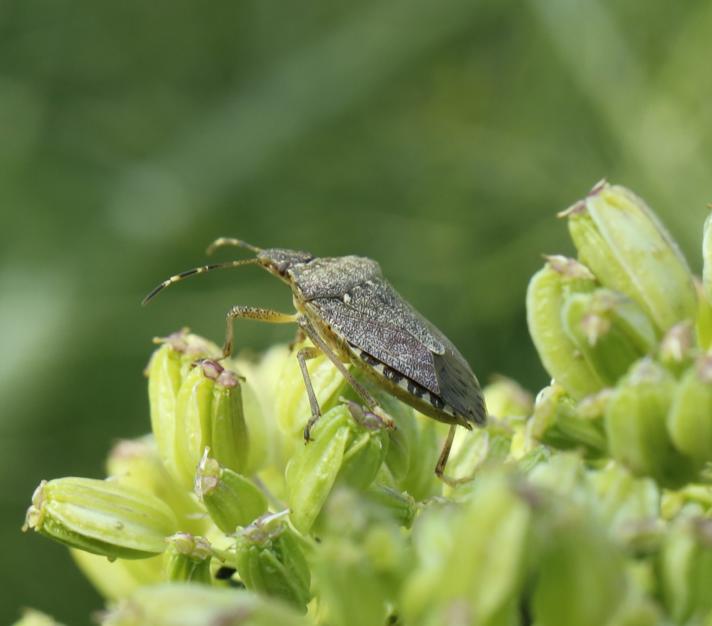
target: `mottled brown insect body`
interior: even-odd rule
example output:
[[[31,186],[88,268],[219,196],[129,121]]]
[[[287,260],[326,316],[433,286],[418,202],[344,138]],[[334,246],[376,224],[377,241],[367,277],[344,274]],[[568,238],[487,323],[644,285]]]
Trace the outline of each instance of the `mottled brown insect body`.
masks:
[[[446,336],[405,301],[382,276],[380,266],[371,259],[355,256],[317,258],[308,253],[283,249],[260,249],[235,239],[219,239],[208,250],[224,245],[236,245],[249,248],[257,253],[255,258],[190,270],[166,280],[147,296],[146,301],[167,285],[190,275],[219,268],[250,264],[260,265],[291,286],[296,314],[287,314],[251,307],[235,306],[228,314],[224,355],[230,355],[232,348],[232,321],[239,317],[281,323],[297,323],[305,335],[311,339],[315,348],[304,348],[297,353],[311,405],[312,416],[305,428],[305,438],[309,440],[311,427],[321,414],[304,361],[322,352],[330,358],[373,413],[382,413],[369,392],[351,376],[344,363],[349,363],[365,373],[379,386],[427,416],[452,425],[436,470],[442,476],[456,426],[484,425],[486,418],[486,411],[480,386],[468,363]]]

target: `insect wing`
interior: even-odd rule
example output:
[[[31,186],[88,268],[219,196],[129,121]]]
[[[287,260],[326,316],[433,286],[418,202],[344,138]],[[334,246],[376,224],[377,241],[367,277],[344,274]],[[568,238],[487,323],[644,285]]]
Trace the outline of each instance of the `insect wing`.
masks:
[[[459,414],[476,423],[484,423],[486,411],[480,386],[468,363],[446,336],[404,300],[386,280],[373,276],[369,281],[356,286],[340,299],[333,298],[313,300],[312,304],[317,305],[324,319],[350,343],[435,394]]]
[[[436,394],[440,393],[431,351],[403,328],[363,314],[341,300],[334,298],[321,298],[310,301],[311,305],[317,308],[322,319],[351,345],[367,353],[389,367]]]
[[[467,420],[482,425],[486,422],[486,411],[484,399],[479,383],[464,357],[450,344],[443,355],[434,355],[435,372],[441,388],[441,398],[461,415],[465,416]]]

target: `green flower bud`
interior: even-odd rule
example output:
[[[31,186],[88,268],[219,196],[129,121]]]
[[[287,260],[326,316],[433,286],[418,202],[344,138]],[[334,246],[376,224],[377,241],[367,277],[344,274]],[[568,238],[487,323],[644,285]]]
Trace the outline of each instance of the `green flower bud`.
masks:
[[[391,489],[375,486],[364,492],[341,486],[329,498],[324,514],[322,541],[314,552],[312,560],[315,574],[317,594],[327,607],[326,612],[341,622],[349,615],[348,606],[360,599],[366,607],[364,613],[371,616],[383,616],[385,598],[390,602],[396,602],[403,581],[409,573],[412,560],[410,547],[402,529],[403,524],[410,524],[415,514],[415,504],[412,498]],[[355,552],[360,552],[357,562],[350,558]],[[347,594],[355,597],[346,599]],[[358,582],[352,576],[358,576]]]
[[[23,530],[31,529],[66,545],[113,558],[142,558],[163,552],[165,548],[165,538],[175,532],[177,523],[172,511],[160,500],[148,494],[111,481],[106,481],[83,478],[62,478],[40,483],[33,496],[32,504],[28,510]]]
[[[593,273],[604,286],[626,294],[634,300],[652,320],[660,332],[665,332],[678,322],[695,317],[697,308],[696,295],[691,272],[679,249],[667,231],[644,202],[629,190],[620,186],[612,186],[604,181],[595,186],[585,198],[560,215],[568,217],[570,234],[578,250],[580,260],[591,269]]]
[[[599,375],[584,358],[566,332],[562,323],[561,314],[566,296],[572,293],[592,291],[595,285],[595,279],[587,268],[573,260],[562,257],[550,257],[545,267],[533,276],[528,286],[526,303],[529,332],[545,368],[551,377],[567,391],[574,399],[579,399],[603,388],[604,384]]]
[[[666,333],[661,342],[658,359],[675,374],[679,375],[691,364],[696,353],[695,331],[692,322],[686,321],[675,325]]]
[[[165,554],[164,577],[166,581],[181,582],[191,582],[211,585],[210,563],[212,555],[211,545],[205,538],[185,533],[177,533],[166,539],[168,546]]]
[[[370,424],[359,424],[346,406],[340,405],[321,416],[312,432],[314,440],[298,449],[287,466],[286,479],[291,521],[300,532],[306,532],[310,529],[339,476],[344,483],[365,488],[373,481],[385,457],[387,450],[387,436],[383,430],[372,430]]]
[[[194,361],[203,358],[217,358],[221,352],[215,345],[200,337],[188,333],[186,328],[165,338],[154,340],[163,345],[153,353],[146,369],[148,378],[151,424],[160,456],[168,470],[175,476],[180,475],[175,465],[175,450],[176,428],[175,412],[178,393],[183,379],[191,369]]]
[[[207,449],[197,469],[195,484],[195,491],[205,506],[213,522],[224,532],[230,534],[234,532],[238,526],[244,526],[250,523],[267,511],[267,500],[263,492],[247,478],[227,468],[223,468],[216,460],[208,456]]]
[[[149,493],[163,500],[175,513],[181,528],[190,532],[197,533],[202,531],[204,523],[200,515],[202,511],[190,494],[181,487],[167,470],[161,461],[153,437],[146,436],[139,439],[119,441],[112,449],[106,461],[107,474],[118,483]]]
[[[196,469],[206,447],[211,448],[211,455],[222,465],[240,473],[244,467],[248,456],[248,438],[242,404],[242,390],[236,374],[223,368],[215,361],[205,360],[200,362],[185,376],[176,399],[174,455],[173,464],[183,485],[192,488]]]
[[[700,467],[706,463],[712,461],[712,356],[706,355],[699,358],[695,364],[683,375],[675,391],[673,401],[667,419],[667,427],[672,441],[678,450],[692,458]]]
[[[493,416],[501,418],[514,417],[530,417],[533,407],[533,396],[515,381],[503,376],[496,376],[492,382],[484,387],[483,392],[489,416]]]
[[[528,573],[527,552],[531,539],[531,510],[525,499],[520,496],[505,473],[499,471],[492,473],[483,472],[474,483],[471,499],[461,508],[430,507],[419,516],[412,529],[417,562],[405,585],[401,598],[404,623],[431,624],[454,623],[447,618],[454,614],[469,616],[463,623],[493,624],[508,623],[517,615],[520,595]]]
[[[368,490],[363,493],[365,500],[379,511],[384,516],[396,522],[399,526],[410,527],[417,513],[417,507],[415,499],[407,493],[401,492],[383,485],[372,485]]]
[[[352,418],[348,425],[354,425],[351,438],[347,444],[338,476],[339,483],[350,485],[360,489],[366,489],[373,481],[385,460],[389,442],[387,430],[393,430],[392,425],[382,422],[381,418],[368,412],[360,405],[352,401],[345,401]]]
[[[488,416],[488,428],[471,431],[460,429],[456,432],[447,466],[449,475],[465,479],[476,476],[477,472],[488,462],[499,463],[504,462],[509,454],[511,443],[511,433],[502,427],[504,422]],[[458,499],[472,488],[472,482],[466,480],[458,485],[444,486],[444,494]]]
[[[295,534],[282,520],[283,514],[275,514],[259,519],[253,524],[237,532],[233,554],[228,561],[234,565],[247,588],[282,600],[303,611],[310,599],[311,574],[299,540]]]
[[[412,497],[382,485],[373,485],[363,493],[347,486],[340,486],[335,489],[324,510],[323,537],[334,537],[354,539],[361,543],[365,535],[372,529],[379,526],[398,528],[410,525],[414,519],[418,508]]]
[[[660,608],[657,603],[635,584],[629,584],[626,597],[606,626],[659,626],[665,623]]]
[[[606,410],[605,425],[611,455],[638,476],[650,476],[666,487],[678,487],[694,479],[696,475],[694,463],[678,452],[674,447],[666,427],[667,415],[674,395],[675,379],[664,367],[647,358],[634,365],[629,373],[618,385],[611,397]]]
[[[263,364],[264,359],[274,360],[276,355],[281,355],[282,350],[272,349],[256,364],[243,358],[231,360],[231,368],[240,373],[242,379],[240,385],[242,396],[242,405],[249,439],[248,456],[243,473],[249,477],[279,461],[282,435],[275,421],[273,405],[273,399],[266,397],[267,390],[259,387],[263,385],[269,390],[275,385],[273,380],[270,385],[264,381],[263,369],[270,369]],[[278,377],[280,372],[275,372],[273,376]]]
[[[580,455],[575,453],[555,453],[547,461],[540,463],[530,470],[525,488],[530,488],[534,487],[548,494],[554,494],[561,497],[562,501],[575,500],[580,502],[585,480],[585,474],[586,468]]]
[[[311,626],[311,622],[287,606],[271,598],[265,598],[249,592],[184,583],[169,583],[157,586],[140,588],[130,597],[119,603],[102,616],[101,626],[205,626],[210,625],[231,626]]]
[[[712,213],[710,213],[704,222],[703,231],[702,253],[703,259],[703,279],[702,277],[703,292],[708,302],[712,302]]]
[[[696,279],[695,284],[698,295],[698,304],[697,317],[695,323],[695,333],[699,346],[704,350],[709,350],[712,345],[712,302],[707,298],[701,281]]]
[[[323,622],[335,626],[369,626],[386,623],[386,614],[387,591],[384,587],[373,564],[361,546],[349,541],[329,538],[320,545],[315,564],[315,586],[318,594],[320,612],[323,616]]]
[[[631,300],[623,295],[607,289],[599,289],[593,292],[573,294],[566,299],[561,313],[565,331],[589,364],[606,384],[614,384],[628,369],[633,362],[652,352],[657,342],[654,328],[642,310]]]
[[[649,554],[657,547],[664,528],[663,523],[659,520],[661,491],[653,480],[645,478],[635,478],[624,468],[617,464],[608,464],[604,468],[587,474],[587,480],[592,489],[596,508],[613,535],[620,544],[628,546],[637,553]]]
[[[663,602],[673,622],[677,624],[689,624],[702,623],[712,609],[712,595],[708,592],[712,585],[712,520],[700,517],[687,517],[683,516],[674,523],[666,535],[664,544],[659,557],[659,573]]]
[[[22,612],[22,617],[11,626],[62,626],[62,625],[49,616],[39,611],[32,609],[24,609]]]
[[[79,568],[101,595],[108,600],[117,600],[128,596],[140,587],[159,583],[164,580],[163,565],[163,555],[140,559],[121,559],[109,560],[104,556],[72,548],[70,554]]]
[[[573,401],[560,385],[554,384],[543,389],[538,395],[535,402],[533,417],[528,423],[529,434],[537,440],[560,449],[583,449],[587,455],[595,457],[605,453],[607,446],[602,420],[594,414],[579,413]]]
[[[536,562],[537,570],[532,598],[532,612],[536,617],[536,623],[545,626],[599,626],[607,623],[617,612],[624,602],[627,590],[623,556],[585,509],[559,501],[556,506],[545,507],[540,513],[540,524],[545,529],[539,537],[539,552]]]

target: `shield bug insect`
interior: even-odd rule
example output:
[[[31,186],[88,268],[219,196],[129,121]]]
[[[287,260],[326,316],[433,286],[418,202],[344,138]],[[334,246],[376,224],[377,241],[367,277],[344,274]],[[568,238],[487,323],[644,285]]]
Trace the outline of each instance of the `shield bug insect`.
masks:
[[[447,482],[453,482],[443,474],[458,424],[470,430],[473,424],[483,426],[486,420],[486,408],[478,380],[465,359],[445,335],[407,303],[384,278],[379,265],[371,259],[355,256],[320,258],[305,252],[286,249],[262,249],[235,238],[219,238],[208,247],[208,255],[221,246],[238,246],[252,251],[256,256],[251,258],[207,265],[185,271],[162,282],[145,297],[144,304],[169,285],[193,275],[219,269],[251,265],[261,266],[291,287],[296,312],[291,314],[251,306],[235,305],[227,313],[223,357],[231,356],[233,346],[233,322],[237,319],[250,319],[273,323],[295,323],[314,346],[300,348],[296,354],[310,403],[311,415],[304,429],[305,440],[309,442],[311,429],[321,415],[305,362],[323,352],[338,369],[373,415],[388,423],[388,419],[371,394],[351,373],[344,363],[349,363],[365,373],[374,383],[425,415],[451,425],[435,469],[436,475]]]

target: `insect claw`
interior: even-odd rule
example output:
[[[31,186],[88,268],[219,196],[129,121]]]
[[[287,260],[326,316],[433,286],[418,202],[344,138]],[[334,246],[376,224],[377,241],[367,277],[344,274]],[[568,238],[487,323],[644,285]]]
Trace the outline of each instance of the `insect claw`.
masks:
[[[379,406],[375,406],[372,410],[368,410],[361,405],[351,400],[341,397],[338,399],[347,406],[354,420],[360,425],[369,430],[375,431],[383,429],[394,430],[396,427],[395,422],[389,417],[385,413]]]
[[[396,423],[380,406],[376,406],[373,410],[373,414],[380,419],[384,427],[389,430],[396,430]]]

